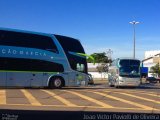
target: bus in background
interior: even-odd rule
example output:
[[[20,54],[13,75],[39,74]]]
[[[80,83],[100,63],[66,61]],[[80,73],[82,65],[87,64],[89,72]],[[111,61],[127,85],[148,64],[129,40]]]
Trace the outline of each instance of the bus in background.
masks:
[[[86,57],[83,56],[79,53],[85,54],[83,47],[79,40],[65,36],[49,34],[17,30],[0,28],[0,87],[41,87],[60,88],[64,86],[73,86],[88,85],[88,77]]]
[[[128,58],[119,58],[115,60],[114,60],[109,68],[108,77],[108,83],[110,87],[115,86],[116,88],[122,86],[133,86],[135,87],[140,85],[140,60],[136,59]]]

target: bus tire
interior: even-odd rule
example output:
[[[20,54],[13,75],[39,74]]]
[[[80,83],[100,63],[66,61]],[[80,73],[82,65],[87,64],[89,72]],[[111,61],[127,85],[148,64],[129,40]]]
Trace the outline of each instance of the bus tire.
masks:
[[[63,87],[64,85],[64,79],[61,77],[52,77],[50,80],[49,84],[49,88],[59,89]]]
[[[115,86],[115,88],[119,88],[119,86]]]
[[[119,88],[119,86],[116,82],[114,86],[115,88]]]
[[[114,87],[113,83],[112,85],[111,82],[107,83],[109,84],[109,87]]]

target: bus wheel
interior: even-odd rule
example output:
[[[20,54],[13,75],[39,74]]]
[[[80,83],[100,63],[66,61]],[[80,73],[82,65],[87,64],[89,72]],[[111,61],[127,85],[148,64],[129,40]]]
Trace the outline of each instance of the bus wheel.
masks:
[[[62,82],[64,82],[62,78],[60,77],[54,77],[52,78],[51,78],[49,86],[49,88],[56,88],[57,89],[62,88],[62,87],[64,83]]]
[[[115,88],[119,88],[119,84],[118,86],[116,82],[114,86]]]
[[[107,83],[109,84],[109,87],[114,87],[113,83],[112,85],[111,82]]]
[[[119,86],[115,86],[115,88],[119,88]]]

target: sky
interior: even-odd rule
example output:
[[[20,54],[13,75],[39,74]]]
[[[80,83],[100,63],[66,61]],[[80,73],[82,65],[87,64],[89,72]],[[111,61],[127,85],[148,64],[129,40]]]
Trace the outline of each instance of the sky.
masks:
[[[160,0],[0,0],[0,27],[5,28],[11,28],[32,31],[47,33],[51,33],[63,35],[72,37],[80,40],[87,54],[106,52],[110,48],[112,51],[112,59],[120,57],[133,57],[133,25],[128,23],[135,20],[141,23],[135,25],[136,33],[136,58],[140,59],[144,59],[144,52],[151,50],[160,50],[160,13]]]

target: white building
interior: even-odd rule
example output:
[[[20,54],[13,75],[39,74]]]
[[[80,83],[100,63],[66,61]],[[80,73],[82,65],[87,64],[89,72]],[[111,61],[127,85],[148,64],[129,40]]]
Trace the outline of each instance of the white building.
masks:
[[[158,54],[160,53],[160,50],[154,50],[150,51],[145,51],[145,59],[152,57],[153,57]]]
[[[143,67],[148,67],[148,72],[149,70],[148,76],[152,76],[152,73],[150,73],[151,71],[151,67],[156,65],[158,62],[160,65],[160,50],[156,50],[154,51],[146,51],[145,54],[145,58],[146,59],[142,60],[143,64]]]

